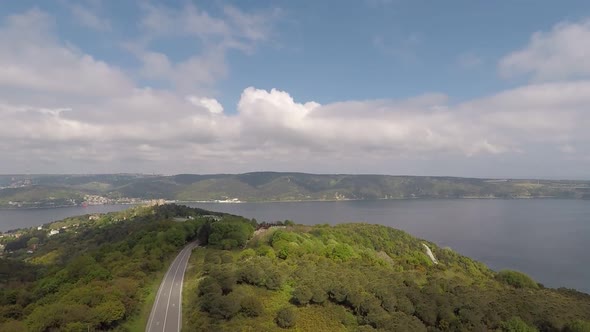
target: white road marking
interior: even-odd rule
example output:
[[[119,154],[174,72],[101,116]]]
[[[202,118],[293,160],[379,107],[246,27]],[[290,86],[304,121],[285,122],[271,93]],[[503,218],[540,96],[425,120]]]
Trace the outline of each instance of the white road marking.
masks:
[[[179,269],[183,264],[180,263],[184,260],[184,259],[187,253],[188,252],[190,256],[190,252],[185,249],[184,249],[179,256],[182,256],[178,264],[177,265],[173,278],[174,281],[175,279]],[[163,332],[165,332],[168,313],[170,304],[171,296],[174,285],[172,283],[170,290],[170,295],[168,298],[168,303],[167,303],[165,316],[163,326],[164,327]],[[180,326],[178,326],[178,331],[180,328]],[[182,275],[184,276],[184,272]]]
[[[182,325],[182,287],[187,266],[193,249],[198,246],[196,243],[191,243],[182,250],[172,262],[160,286],[148,321],[148,325],[145,331],[150,332],[158,311],[163,309],[163,304],[159,302],[162,298],[162,294],[164,294],[164,300],[167,295],[168,299],[165,314],[162,331],[167,332],[175,332],[166,330],[167,317],[170,309],[170,303],[172,294],[176,285],[179,291],[178,320],[177,332],[180,332]],[[174,284],[177,279],[178,272],[182,267],[182,272],[180,276],[180,283],[177,281],[175,286]],[[167,282],[170,282],[170,291],[166,291],[163,289],[167,288]],[[160,321],[156,321],[155,326],[160,326]],[[176,301],[171,307],[176,307]]]
[[[180,287],[179,290],[179,305],[178,322],[178,326],[179,332],[182,328],[182,287]],[[188,256],[187,261],[185,265],[185,271],[182,275],[180,284],[183,285],[184,277],[184,276],[186,272],[186,268],[188,264],[188,260],[193,250],[197,245],[191,245],[188,249]]]
[[[158,304],[163,290],[165,281],[171,271],[171,268],[169,268],[163,279],[163,281],[159,289],[158,290],[156,300],[151,312],[148,322],[148,326],[147,331],[151,331],[151,326],[155,315],[157,310],[157,302]],[[178,261],[178,259],[180,255],[173,260],[171,267],[177,259]]]

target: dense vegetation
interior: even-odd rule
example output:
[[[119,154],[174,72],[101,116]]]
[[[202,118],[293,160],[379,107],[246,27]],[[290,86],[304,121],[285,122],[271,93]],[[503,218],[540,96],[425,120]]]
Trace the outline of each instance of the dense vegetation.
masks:
[[[11,181],[18,183],[26,178],[31,184],[22,187],[0,189],[0,207],[15,207],[8,202],[19,202],[23,206],[30,206],[35,203],[40,206],[62,205],[79,203],[85,194],[100,195],[114,199],[124,197],[147,199],[158,198],[185,201],[237,199],[244,201],[338,200],[345,199],[391,199],[414,198],[464,198],[468,197],[491,198],[549,197],[570,198],[590,198],[590,181],[520,180],[497,180],[443,177],[390,176],[382,175],[320,175],[297,173],[258,172],[234,175],[223,174],[207,175],[148,176],[140,175],[79,175],[0,177],[0,187],[10,185]]]
[[[6,247],[4,258],[0,258],[0,331],[140,331],[144,329],[154,291],[171,258],[188,242],[198,240],[202,246],[194,249],[185,280],[183,314],[185,331],[278,331],[286,329],[300,331],[590,331],[590,295],[567,289],[547,289],[524,274],[514,271],[495,272],[480,263],[429,242],[417,239],[404,232],[383,226],[358,224],[304,226],[288,221],[272,224],[258,224],[255,220],[174,205],[140,207],[117,213],[69,218],[37,229],[19,230],[20,237],[1,238]],[[48,229],[62,229],[59,234],[48,236]],[[436,259],[428,256],[426,247],[431,249]]]
[[[234,248],[233,236],[237,241],[251,236],[253,229],[243,218],[173,205],[136,208],[122,212],[96,216],[86,216],[71,218],[43,226],[42,230],[32,229],[19,231],[20,237],[2,238],[6,242],[5,257],[0,259],[0,331],[43,331],[142,330],[145,324],[140,316],[149,313],[150,302],[146,304],[146,298],[170,260],[185,243],[201,238],[206,242],[208,237],[219,237],[215,227],[202,227],[217,221],[218,225],[235,224],[248,233],[242,234],[238,231],[223,235],[230,243],[226,248]],[[59,234],[48,236],[48,229],[62,229]],[[137,320],[137,326],[130,326],[132,320]]]
[[[589,331],[590,295],[566,289],[546,289],[525,275],[515,271],[493,272],[482,264],[431,243],[419,240],[401,231],[382,226],[362,224],[343,224],[333,227],[325,225],[313,226],[294,225],[274,227],[258,231],[245,247],[235,250],[222,250],[219,245],[196,249],[192,257],[185,290],[185,329],[189,331],[270,331],[288,329],[303,331]],[[429,246],[437,259],[437,265],[427,256],[424,245]]]

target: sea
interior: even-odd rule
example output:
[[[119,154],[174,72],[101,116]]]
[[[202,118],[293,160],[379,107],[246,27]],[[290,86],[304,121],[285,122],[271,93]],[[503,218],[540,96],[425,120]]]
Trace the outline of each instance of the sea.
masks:
[[[567,287],[590,293],[590,200],[530,199],[471,199],[435,200],[415,199],[409,200],[343,201],[329,202],[219,203],[192,203],[187,205],[215,211],[225,212],[265,221],[291,220],[303,224],[334,224],[352,222],[363,222],[385,225],[400,229],[420,238],[428,240],[485,263],[494,270],[513,269],[526,273],[547,287]],[[4,232],[11,229],[31,227],[77,215],[125,210],[130,205],[101,205],[97,206],[22,210],[0,210],[0,231]]]

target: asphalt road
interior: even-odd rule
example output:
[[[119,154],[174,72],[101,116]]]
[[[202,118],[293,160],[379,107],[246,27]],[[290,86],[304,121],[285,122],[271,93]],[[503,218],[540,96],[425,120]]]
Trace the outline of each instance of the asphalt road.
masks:
[[[177,332],[181,330],[182,324],[182,293],[184,276],[188,261],[192,251],[198,244],[193,242],[184,247],[172,263],[162,281],[155,300],[146,328],[146,332]]]

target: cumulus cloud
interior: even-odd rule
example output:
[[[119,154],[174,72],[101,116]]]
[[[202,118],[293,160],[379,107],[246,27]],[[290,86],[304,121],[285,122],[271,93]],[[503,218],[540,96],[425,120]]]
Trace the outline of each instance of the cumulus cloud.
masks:
[[[57,40],[53,34],[55,22],[49,15],[37,9],[32,9],[23,14],[10,16],[5,21],[0,30],[0,85],[4,88],[15,88],[54,93],[74,93],[78,95],[95,96],[109,96],[127,92],[132,89],[133,84],[122,71]]]
[[[196,106],[200,106],[205,108],[211,113],[215,114],[219,114],[223,113],[223,106],[216,100],[217,99],[192,96],[188,96],[187,99],[191,103]]]
[[[512,77],[520,75],[530,75],[535,81],[544,81],[586,77],[590,76],[590,43],[586,42],[590,39],[590,19],[579,22],[563,22],[556,25],[548,32],[541,31],[534,33],[526,47],[502,58],[499,64],[501,74],[505,77]]]
[[[235,111],[188,83],[166,88],[151,88],[136,84],[132,75],[60,41],[55,35],[53,18],[38,9],[8,18],[0,28],[0,166],[0,172],[108,172],[121,171],[144,172],[240,172],[261,169],[322,172],[434,173],[438,166],[432,160],[456,160],[467,165],[478,159],[487,168],[491,161],[528,154],[535,150],[549,149],[572,156],[590,145],[590,117],[586,109],[590,101],[590,81],[552,82],[525,85],[484,97],[457,103],[443,93],[431,93],[403,99],[355,100],[321,104],[313,101],[299,101],[288,92],[277,89],[266,90],[249,87],[242,92]],[[182,63],[173,63],[166,54],[146,50],[144,61],[151,64],[141,75],[153,78],[198,75]],[[229,9],[225,10],[235,23],[220,23],[205,37],[222,36],[235,24],[258,26]],[[161,17],[148,19],[154,31],[167,31],[167,24],[178,24]],[[241,32],[242,40],[259,40],[263,37],[255,30]],[[199,12],[192,14],[211,20],[212,16]],[[446,173],[461,175],[459,171],[446,167]]]

